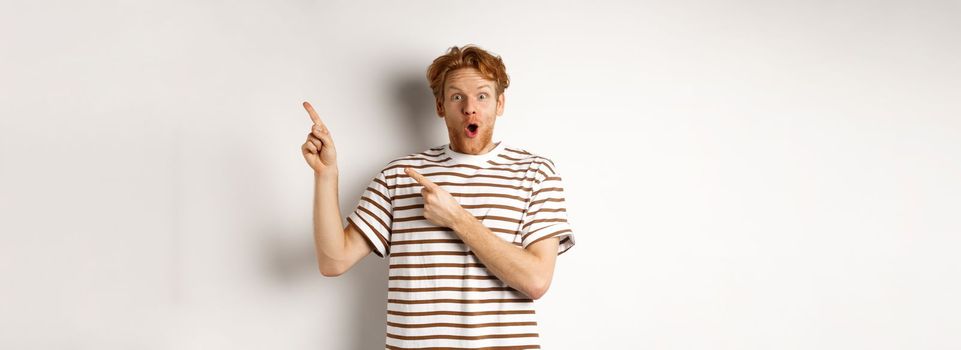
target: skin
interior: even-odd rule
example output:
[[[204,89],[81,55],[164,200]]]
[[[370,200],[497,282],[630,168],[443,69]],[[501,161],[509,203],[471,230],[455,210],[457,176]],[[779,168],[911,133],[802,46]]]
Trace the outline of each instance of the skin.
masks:
[[[504,283],[534,299],[542,297],[549,288],[554,270],[559,242],[558,238],[545,239],[525,248],[518,247],[499,238],[459,204],[451,194],[412,169],[406,168],[404,172],[423,186],[421,193],[424,198],[424,217],[435,225],[451,228],[487,268]],[[336,150],[329,131],[309,103],[304,102],[304,106],[314,124],[302,149],[305,160],[315,173],[314,220],[314,234],[318,265],[322,275],[330,277],[342,275],[371,251],[359,230],[349,224],[342,229],[338,201]],[[445,83],[443,98],[436,105],[438,115],[445,120],[451,145],[454,151],[470,154],[485,154],[495,147],[492,141],[496,118],[504,113],[504,94],[495,95],[495,82],[485,78],[475,69],[469,68],[450,72]],[[466,128],[469,123],[478,123],[478,135],[472,138],[467,135]]]

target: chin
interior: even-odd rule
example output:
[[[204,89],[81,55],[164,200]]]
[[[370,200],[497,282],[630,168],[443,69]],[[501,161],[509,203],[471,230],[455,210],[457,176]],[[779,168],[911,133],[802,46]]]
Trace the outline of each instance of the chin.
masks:
[[[459,138],[452,141],[452,145],[456,145],[460,152],[469,153],[473,153],[478,152],[482,150],[486,144],[479,137],[474,139],[468,138]]]

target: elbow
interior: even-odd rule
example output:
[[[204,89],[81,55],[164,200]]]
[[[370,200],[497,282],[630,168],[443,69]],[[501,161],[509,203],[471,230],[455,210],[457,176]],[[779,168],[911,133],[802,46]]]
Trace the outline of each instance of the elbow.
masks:
[[[342,271],[330,270],[332,271],[325,270],[321,270],[321,274],[326,277],[337,277],[343,274],[343,272]]]
[[[537,300],[541,298],[546,292],[546,290],[532,290],[527,293],[532,300]]]
[[[550,279],[543,281],[539,281],[532,284],[528,289],[527,287],[526,293],[531,299],[535,300],[539,299],[545,295],[550,286]]]
[[[319,269],[322,276],[329,277],[336,277],[341,275],[346,271],[337,264],[331,263],[319,263]]]

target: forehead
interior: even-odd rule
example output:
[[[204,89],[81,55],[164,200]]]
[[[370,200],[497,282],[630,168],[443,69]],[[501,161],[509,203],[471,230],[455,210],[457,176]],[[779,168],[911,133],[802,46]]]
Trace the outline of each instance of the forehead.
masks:
[[[445,83],[445,90],[451,88],[456,88],[462,90],[469,90],[478,89],[486,85],[487,87],[492,88],[497,84],[492,80],[485,78],[476,68],[462,68],[448,73]]]

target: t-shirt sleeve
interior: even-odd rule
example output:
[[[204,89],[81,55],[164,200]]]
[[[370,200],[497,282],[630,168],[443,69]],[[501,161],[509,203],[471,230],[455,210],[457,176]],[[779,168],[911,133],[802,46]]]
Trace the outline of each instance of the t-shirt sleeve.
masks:
[[[347,218],[348,224],[354,226],[365,238],[372,251],[380,257],[385,258],[389,255],[390,245],[390,235],[392,223],[392,191],[390,191],[385,174],[381,172],[373,179],[362,195],[356,208]]]
[[[544,175],[538,175],[532,189],[532,194],[528,208],[524,215],[521,229],[522,245],[525,249],[530,245],[542,240],[555,237],[559,238],[558,256],[572,247],[575,243],[573,232],[568,219],[563,188],[562,178],[556,171],[552,163],[548,160],[540,168]]]

